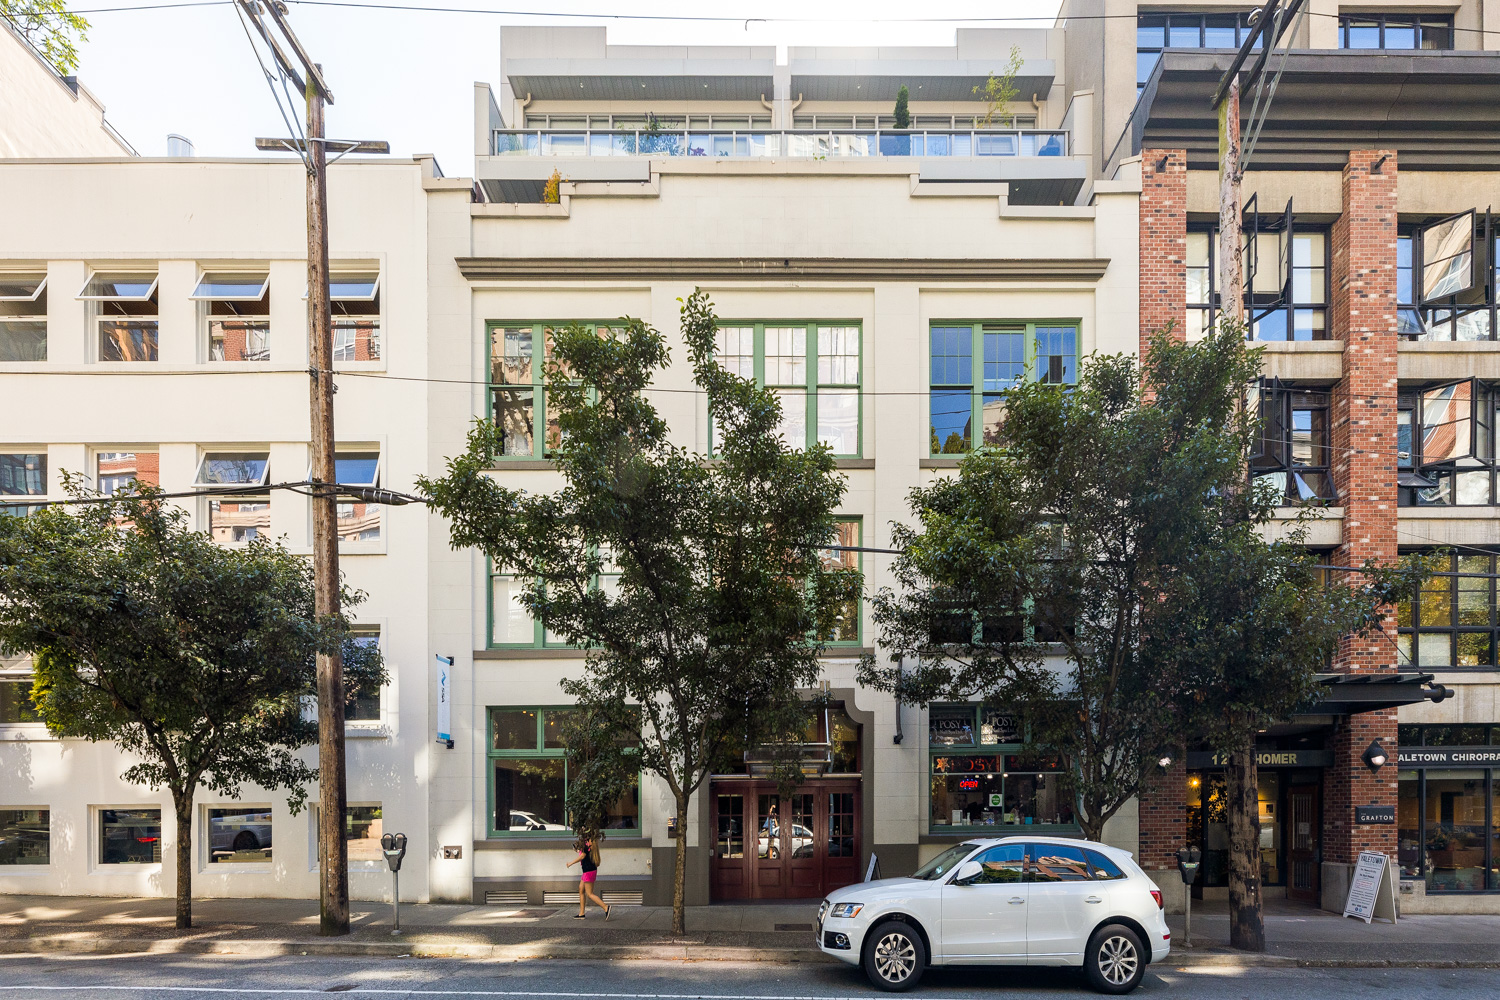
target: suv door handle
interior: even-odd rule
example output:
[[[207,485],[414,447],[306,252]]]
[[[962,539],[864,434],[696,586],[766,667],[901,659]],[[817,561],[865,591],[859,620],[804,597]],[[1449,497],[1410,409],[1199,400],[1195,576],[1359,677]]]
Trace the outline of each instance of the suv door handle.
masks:
[[[1090,896],[1085,899],[1085,902],[1093,904],[1101,903],[1103,898],[1096,896]]]
[[[1017,905],[1024,904],[1025,899],[1021,897],[1013,897],[1008,901],[1012,905]]]

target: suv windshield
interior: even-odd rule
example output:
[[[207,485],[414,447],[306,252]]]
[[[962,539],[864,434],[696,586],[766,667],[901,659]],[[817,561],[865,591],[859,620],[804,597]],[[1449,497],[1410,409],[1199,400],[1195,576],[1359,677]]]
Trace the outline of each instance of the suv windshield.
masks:
[[[980,845],[973,843],[963,843],[948,849],[917,870],[912,877],[923,880],[936,880],[949,872]]]

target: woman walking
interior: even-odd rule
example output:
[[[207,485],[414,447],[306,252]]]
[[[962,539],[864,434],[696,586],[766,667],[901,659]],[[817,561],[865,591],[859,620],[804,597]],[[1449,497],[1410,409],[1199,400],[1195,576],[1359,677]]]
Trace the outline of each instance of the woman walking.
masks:
[[[593,891],[600,862],[600,854],[596,837],[581,834],[573,845],[579,856],[566,866],[571,867],[575,864],[581,864],[581,877],[579,886],[580,911],[574,919],[583,919],[586,915],[587,899],[604,909],[606,921],[609,916],[610,907]]]

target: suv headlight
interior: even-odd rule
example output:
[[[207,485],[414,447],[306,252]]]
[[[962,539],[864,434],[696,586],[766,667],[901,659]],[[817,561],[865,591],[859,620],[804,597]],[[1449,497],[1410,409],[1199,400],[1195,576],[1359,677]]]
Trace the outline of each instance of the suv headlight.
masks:
[[[833,905],[830,916],[834,918],[853,918],[861,911],[863,904],[856,902],[844,902]]]

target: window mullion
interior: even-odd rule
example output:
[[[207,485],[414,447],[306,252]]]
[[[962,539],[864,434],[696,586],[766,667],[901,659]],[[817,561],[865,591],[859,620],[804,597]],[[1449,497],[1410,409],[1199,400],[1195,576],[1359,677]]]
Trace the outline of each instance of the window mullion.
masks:
[[[1032,322],[1028,322],[1025,327],[1025,335],[1023,344],[1024,354],[1024,366],[1026,374],[1026,381],[1039,381],[1040,377],[1037,368],[1036,323]]]
[[[985,364],[983,324],[976,321],[971,328],[971,408],[969,446],[968,451],[977,451],[983,444],[982,422],[983,418],[983,403],[985,383]]]
[[[818,370],[818,326],[814,323],[808,323],[805,328],[805,350],[804,354],[806,403],[806,423],[804,447],[810,450],[819,439],[817,390],[819,385]]]
[[[754,325],[754,377],[758,385],[762,388],[767,388],[766,370],[766,323],[757,321]]]
[[[545,353],[545,324],[534,324],[532,330],[532,362],[531,366],[533,442],[533,457],[543,457],[545,453],[545,416],[546,408],[544,367],[546,362]]]

